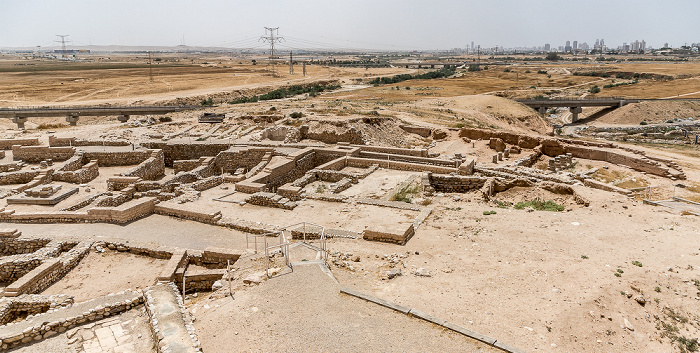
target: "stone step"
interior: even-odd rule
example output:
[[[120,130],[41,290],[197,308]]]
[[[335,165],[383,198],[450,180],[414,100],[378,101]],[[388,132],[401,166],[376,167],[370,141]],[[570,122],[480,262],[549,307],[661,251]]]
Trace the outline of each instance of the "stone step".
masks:
[[[201,352],[200,345],[190,319],[185,310],[182,299],[174,284],[164,284],[160,283],[145,289],[146,308],[151,321],[151,328],[158,341],[156,345],[161,352],[173,352],[190,353]]]

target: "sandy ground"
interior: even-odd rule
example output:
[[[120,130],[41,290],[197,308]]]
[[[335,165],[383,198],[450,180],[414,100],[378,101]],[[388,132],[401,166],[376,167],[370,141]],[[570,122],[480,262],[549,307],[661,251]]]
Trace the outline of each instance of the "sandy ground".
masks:
[[[157,277],[168,261],[105,249],[102,253],[93,250],[72,270],[64,277],[42,292],[43,295],[66,294],[74,296],[76,302],[82,302],[98,297],[128,289],[136,290],[144,288],[154,284]],[[101,281],[95,279],[102,278],[107,280]]]
[[[315,265],[296,266],[294,273],[280,276],[236,295],[234,300],[226,297],[203,304],[191,306],[188,310],[196,317],[195,326],[204,351],[231,352],[245,351],[258,352],[285,351],[292,352],[341,352],[384,352],[431,351],[492,352],[496,350],[484,345],[403,314],[339,293],[339,286]]]

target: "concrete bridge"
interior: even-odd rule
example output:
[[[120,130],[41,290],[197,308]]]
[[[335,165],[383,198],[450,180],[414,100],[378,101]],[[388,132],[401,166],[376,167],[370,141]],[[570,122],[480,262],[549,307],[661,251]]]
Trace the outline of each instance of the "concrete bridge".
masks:
[[[604,98],[582,99],[517,99],[517,101],[539,111],[543,116],[548,108],[559,107],[568,107],[572,115],[572,123],[577,122],[578,118],[578,114],[582,112],[582,107],[608,107],[612,110],[631,103],[637,103],[643,101],[700,101],[700,99],[696,98],[643,99],[627,98],[606,97]]]
[[[24,125],[29,117],[46,117],[65,116],[67,121],[73,126],[77,125],[80,116],[109,116],[116,115],[121,123],[128,121],[131,115],[157,115],[186,110],[199,109],[203,107],[197,106],[126,106],[108,107],[92,106],[90,107],[33,107],[11,108],[0,108],[0,118],[9,118],[18,125],[18,129],[24,129]]]

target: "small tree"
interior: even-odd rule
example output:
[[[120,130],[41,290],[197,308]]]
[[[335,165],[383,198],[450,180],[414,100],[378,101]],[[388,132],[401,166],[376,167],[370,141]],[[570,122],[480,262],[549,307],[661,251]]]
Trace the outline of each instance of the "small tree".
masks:
[[[556,61],[561,59],[561,58],[558,54],[554,52],[547,53],[546,60],[552,61]]]
[[[599,87],[596,85],[595,85],[589,89],[589,92],[593,94],[598,93],[601,91],[600,87]]]

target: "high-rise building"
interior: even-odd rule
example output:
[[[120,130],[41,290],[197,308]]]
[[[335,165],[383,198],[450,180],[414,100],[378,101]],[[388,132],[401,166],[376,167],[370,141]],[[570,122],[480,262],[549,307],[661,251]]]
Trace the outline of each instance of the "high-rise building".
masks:
[[[571,46],[570,41],[566,41],[566,43],[564,49],[565,52],[571,52]]]
[[[551,47],[550,44],[549,45],[548,43],[544,45],[544,50],[545,52],[549,52]]]
[[[471,51],[473,52],[475,48],[474,42],[472,40],[471,45]]]
[[[640,44],[640,50],[641,52],[645,52],[646,50],[646,43],[643,39]]]
[[[575,51],[578,50],[578,43],[577,41],[573,41],[572,49]]]

